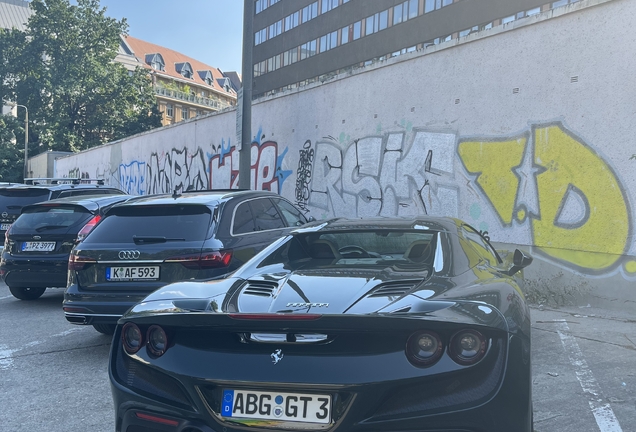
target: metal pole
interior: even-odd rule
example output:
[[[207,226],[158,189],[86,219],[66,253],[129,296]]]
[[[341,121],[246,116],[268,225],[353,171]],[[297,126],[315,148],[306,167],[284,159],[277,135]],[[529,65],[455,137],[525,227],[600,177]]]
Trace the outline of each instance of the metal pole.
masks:
[[[242,131],[241,147],[239,151],[239,180],[238,184],[240,189],[251,189],[251,143],[252,139],[251,128],[252,83],[253,79],[253,71],[252,50],[254,38],[253,29],[254,0],[244,0],[243,38],[242,67],[242,89],[243,101],[237,109],[241,109],[242,119]]]
[[[25,139],[24,160],[24,179],[28,178],[28,142],[29,136],[28,121],[28,110],[26,106],[22,106],[25,110]]]

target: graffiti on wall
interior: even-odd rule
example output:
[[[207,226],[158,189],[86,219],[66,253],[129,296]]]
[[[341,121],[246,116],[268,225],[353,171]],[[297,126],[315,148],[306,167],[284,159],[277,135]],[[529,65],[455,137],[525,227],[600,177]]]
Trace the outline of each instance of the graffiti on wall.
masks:
[[[299,151],[299,158],[298,167],[296,173],[296,180],[295,197],[297,206],[305,212],[309,211],[307,205],[309,198],[311,178],[314,155],[314,150],[311,146],[311,141],[307,140]]]
[[[211,145],[209,153],[200,147],[195,150],[186,147],[174,148],[167,152],[152,152],[147,160],[135,160],[119,165],[117,171],[111,174],[111,184],[116,184],[129,194],[140,195],[162,193],[171,193],[175,191],[203,190],[211,188],[220,189],[238,188],[239,161],[238,150],[223,139],[219,145]],[[288,150],[279,152],[278,142],[255,139],[250,148],[252,189],[274,191],[279,193],[285,180],[291,175],[292,171],[282,169],[283,161]]]
[[[463,139],[459,142],[457,151],[464,166],[498,218],[504,230],[516,224],[528,224],[532,244],[552,259],[573,268],[591,273],[604,272],[615,267],[629,248],[632,230],[629,204],[624,188],[616,174],[604,159],[581,139],[560,123],[534,124],[528,132],[512,138],[500,140]]]
[[[526,131],[512,137],[462,138],[453,133],[443,133],[414,129],[410,134],[400,132],[354,139],[343,145],[330,137],[316,143],[310,169],[301,149],[295,192],[297,201],[304,202],[321,217],[338,216],[361,217],[386,216],[413,216],[420,214],[455,216],[469,221],[481,230],[488,230],[495,241],[532,244],[541,254],[565,267],[589,274],[605,273],[621,266],[627,274],[636,273],[636,262],[624,262],[633,233],[630,205],[624,187],[610,165],[590,146],[561,123],[534,124]],[[307,197],[305,201],[305,185],[309,185]]]
[[[282,168],[282,162],[287,152],[286,148],[280,155],[277,142],[271,141],[254,141],[251,146],[250,152],[251,164],[251,189],[258,190],[267,190],[280,193],[284,181],[292,172]],[[219,189],[238,188],[239,176],[239,152],[234,146],[217,154],[212,155],[209,159],[209,184],[211,188]]]
[[[453,169],[456,138],[455,134],[430,132],[414,129],[412,140],[408,142],[406,133],[389,133],[383,136],[373,136],[357,139],[343,151],[336,140],[331,138],[317,143],[314,156],[310,194],[308,204],[321,210],[324,214],[351,217],[393,216],[407,217],[423,214],[433,214],[458,216],[459,190]]]

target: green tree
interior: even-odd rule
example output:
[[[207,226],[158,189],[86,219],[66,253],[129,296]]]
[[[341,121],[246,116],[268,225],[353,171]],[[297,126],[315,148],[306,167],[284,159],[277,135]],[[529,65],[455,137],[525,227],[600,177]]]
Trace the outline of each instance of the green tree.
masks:
[[[4,116],[0,116],[0,181],[5,182],[21,182],[23,178],[24,156],[23,146],[17,143],[19,139],[24,137],[24,129],[20,126],[18,121],[13,117],[8,115]]]
[[[29,141],[37,144],[32,154],[46,150],[79,151],[160,126],[161,120],[149,75],[142,68],[129,72],[122,64],[114,62],[120,43],[120,36],[127,31],[126,19],[119,21],[105,15],[106,9],[100,7],[99,0],[76,0],[77,5],[71,5],[69,0],[34,0],[30,2],[34,13],[29,19],[25,31],[11,30],[0,34],[0,95],[28,107],[30,120]]]

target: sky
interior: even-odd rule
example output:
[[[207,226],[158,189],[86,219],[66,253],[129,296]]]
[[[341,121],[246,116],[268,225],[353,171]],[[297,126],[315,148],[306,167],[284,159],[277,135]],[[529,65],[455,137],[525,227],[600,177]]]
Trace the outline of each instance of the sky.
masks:
[[[243,0],[100,0],[101,7],[106,8],[106,15],[118,19],[126,18],[129,26],[128,32],[130,36],[174,50],[225,72],[234,71],[241,73],[243,8]]]

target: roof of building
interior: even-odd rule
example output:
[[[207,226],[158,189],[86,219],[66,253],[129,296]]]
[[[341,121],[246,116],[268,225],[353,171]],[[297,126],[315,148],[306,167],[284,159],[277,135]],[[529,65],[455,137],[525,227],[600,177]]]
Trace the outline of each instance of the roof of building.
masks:
[[[124,40],[126,44],[141,65],[159,76],[163,76],[187,82],[189,81],[199,86],[209,88],[232,97],[236,97],[236,92],[232,87],[230,82],[229,90],[222,85],[226,78],[222,72],[217,68],[210,66],[176,51],[129,36],[123,36]],[[165,65],[164,71],[153,69],[149,63],[155,56],[155,54],[159,54]],[[193,77],[189,78],[184,77],[180,72],[184,70],[191,70],[187,67],[186,62],[190,65]],[[206,76],[209,76],[211,85],[205,82]],[[210,71],[210,76],[205,72]]]
[[[225,76],[226,76],[230,79],[235,90],[236,91],[242,87],[242,81],[241,74],[235,71],[231,71],[229,72],[223,72]]]
[[[8,29],[15,28],[22,31],[25,30],[25,25],[29,18],[33,13],[27,1],[19,0],[0,0],[0,28]]]

